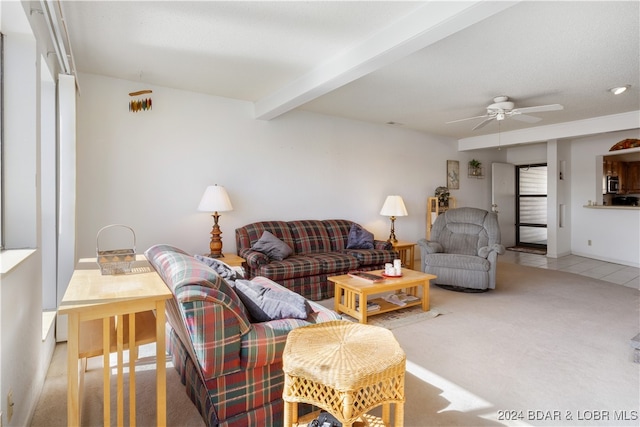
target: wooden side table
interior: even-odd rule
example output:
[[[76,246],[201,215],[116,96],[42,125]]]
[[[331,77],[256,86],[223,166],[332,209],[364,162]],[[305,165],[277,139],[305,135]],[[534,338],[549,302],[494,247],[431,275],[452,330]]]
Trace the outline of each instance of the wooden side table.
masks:
[[[399,253],[399,257],[402,263],[402,266],[414,270],[415,249],[416,243],[404,241],[398,241],[396,242],[391,242],[393,246],[393,249]]]
[[[218,259],[232,267],[242,267],[246,260],[237,255],[233,253],[224,253],[222,257]]]
[[[138,255],[131,273],[115,275],[102,275],[95,259],[81,260],[75,269],[58,311],[59,315],[68,315],[67,368],[68,372],[67,417],[69,426],[81,426],[81,381],[86,357],[103,355],[104,426],[111,425],[110,370],[110,352],[117,352],[117,425],[124,425],[124,350],[129,349],[129,425],[136,426],[135,381],[135,360],[137,356],[137,347],[144,343],[156,341],[156,384],[157,426],[166,426],[165,300],[172,298],[171,291],[142,255]],[[79,371],[79,362],[82,358],[83,362]]]

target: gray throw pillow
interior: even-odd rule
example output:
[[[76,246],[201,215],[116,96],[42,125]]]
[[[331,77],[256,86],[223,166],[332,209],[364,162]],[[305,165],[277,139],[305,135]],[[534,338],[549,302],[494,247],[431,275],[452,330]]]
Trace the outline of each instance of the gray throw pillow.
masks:
[[[274,289],[265,287],[257,283],[247,280],[240,279],[235,281],[235,290],[252,318],[258,322],[263,322],[272,320],[292,318],[297,319],[306,319],[308,315],[308,311],[309,307],[304,297],[291,291]]]
[[[361,226],[357,224],[353,224],[349,232],[348,236],[347,249],[374,249],[374,235],[365,229]]]
[[[221,260],[197,254],[193,257],[202,262],[210,267],[215,271],[222,277],[228,280],[234,280],[237,278],[237,274],[235,270],[230,266]]]
[[[283,260],[292,254],[293,250],[285,243],[268,231],[264,231],[259,240],[255,242],[251,249],[263,253],[272,259],[279,260]]]

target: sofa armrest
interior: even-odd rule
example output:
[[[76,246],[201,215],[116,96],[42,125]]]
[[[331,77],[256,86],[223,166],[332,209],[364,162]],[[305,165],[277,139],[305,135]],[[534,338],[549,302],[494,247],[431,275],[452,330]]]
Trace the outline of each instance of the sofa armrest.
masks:
[[[388,241],[374,240],[374,249],[381,250],[391,250],[393,249],[393,245]]]
[[[440,243],[432,241],[429,241],[425,239],[421,239],[417,242],[420,247],[422,252],[426,254],[440,253],[444,251],[444,249]]]
[[[493,245],[486,246],[479,248],[478,252],[478,256],[485,258],[488,258],[491,253],[494,252],[498,255],[501,255],[505,253],[505,248],[503,245],[499,244],[491,244]]]
[[[229,296],[217,289],[197,284],[193,284],[181,287],[175,297],[178,303],[183,324],[189,337],[190,343],[185,343],[185,347],[191,345],[205,380],[213,378],[240,370],[240,356],[242,336],[251,329],[251,325],[242,308],[237,305]]]
[[[269,264],[270,260],[268,256],[261,252],[256,251],[249,249],[241,249],[238,254],[240,257],[244,258],[250,271],[252,269],[257,269],[263,265]]]

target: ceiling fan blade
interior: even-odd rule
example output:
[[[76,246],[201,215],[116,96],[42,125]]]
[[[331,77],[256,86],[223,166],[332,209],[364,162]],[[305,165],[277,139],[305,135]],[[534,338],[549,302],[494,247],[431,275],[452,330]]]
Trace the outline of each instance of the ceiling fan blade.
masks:
[[[473,131],[477,130],[483,127],[489,123],[490,121],[494,120],[495,116],[490,116],[483,121],[476,125],[472,130]]]
[[[516,120],[529,123],[536,123],[542,120],[541,118],[536,117],[528,115],[516,113],[517,114],[512,114],[510,117]]]
[[[456,120],[447,122],[444,124],[449,124],[454,123],[471,120],[475,120],[476,119],[489,117],[489,115],[485,114],[486,115],[472,117],[461,119]]]
[[[548,104],[550,105],[545,105],[530,107],[517,108],[511,111],[514,113],[529,113],[540,112],[553,111],[562,110],[565,108],[559,104]]]

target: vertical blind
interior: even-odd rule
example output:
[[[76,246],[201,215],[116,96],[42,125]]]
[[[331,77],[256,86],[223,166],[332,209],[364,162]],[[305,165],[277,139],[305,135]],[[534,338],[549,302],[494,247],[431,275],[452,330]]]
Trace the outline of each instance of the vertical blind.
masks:
[[[519,167],[518,206],[518,231],[519,236],[518,241],[522,244],[531,244],[546,245],[547,241],[547,165]]]

